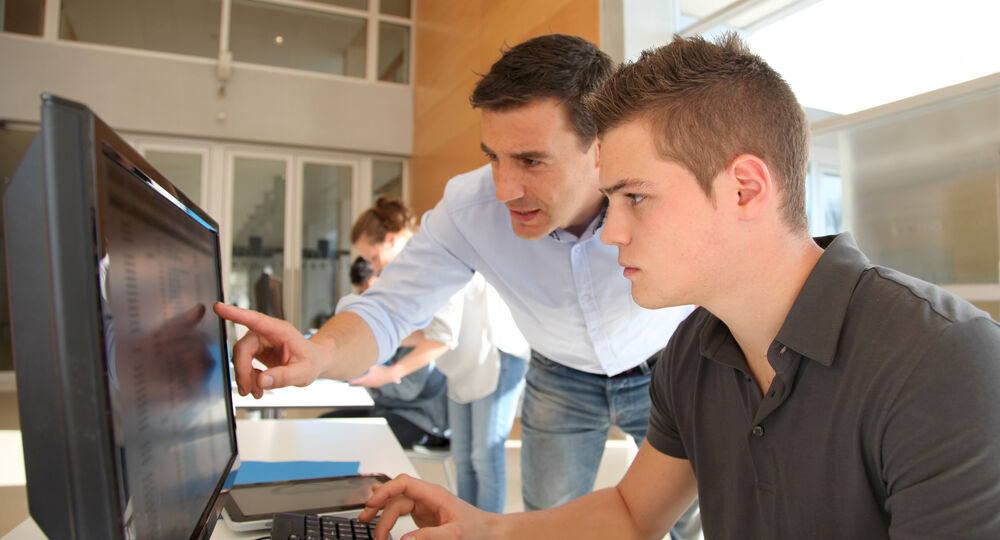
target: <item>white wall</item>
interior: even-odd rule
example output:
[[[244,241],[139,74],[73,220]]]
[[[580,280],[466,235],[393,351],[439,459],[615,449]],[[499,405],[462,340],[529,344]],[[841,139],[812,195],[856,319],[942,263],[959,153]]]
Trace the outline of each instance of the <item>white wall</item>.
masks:
[[[222,97],[214,60],[74,43],[57,42],[0,33],[0,120],[38,122],[40,92],[46,91],[87,104],[114,129],[149,133],[407,156],[412,153],[413,125],[413,87],[389,83],[373,83],[342,77],[236,63]]]

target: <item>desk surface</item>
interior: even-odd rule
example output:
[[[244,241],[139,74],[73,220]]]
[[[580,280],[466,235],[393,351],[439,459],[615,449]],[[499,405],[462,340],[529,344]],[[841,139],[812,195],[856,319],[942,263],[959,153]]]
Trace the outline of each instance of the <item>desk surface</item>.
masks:
[[[264,461],[313,460],[322,461],[360,461],[359,472],[364,473],[383,473],[391,477],[402,473],[418,476],[383,418],[366,419],[247,420],[237,422],[237,438],[241,458],[245,460]],[[30,518],[2,538],[6,540],[25,540],[46,538]],[[230,530],[221,519],[212,536],[213,540],[249,539],[261,537],[267,531],[253,531],[238,533]],[[400,520],[391,532],[395,539],[416,528],[411,519],[407,517]]]
[[[343,407],[371,407],[374,403],[367,391],[362,387],[351,386],[345,382],[323,379],[318,379],[307,387],[288,387],[265,391],[261,399],[255,399],[252,395],[240,396],[234,389],[233,396],[234,406],[238,408],[272,408],[276,409],[283,408],[312,407],[320,408]]]

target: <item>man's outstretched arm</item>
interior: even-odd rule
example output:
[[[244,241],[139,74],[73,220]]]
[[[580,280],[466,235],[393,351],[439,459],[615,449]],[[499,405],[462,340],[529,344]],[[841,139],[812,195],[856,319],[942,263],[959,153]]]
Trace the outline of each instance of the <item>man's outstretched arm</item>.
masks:
[[[217,302],[213,308],[220,317],[248,327],[250,331],[233,346],[234,371],[239,394],[244,395],[251,393],[259,399],[265,389],[289,386],[307,386],[319,377],[340,380],[347,380],[358,376],[374,363],[377,357],[377,345],[371,330],[361,317],[351,312],[342,312],[329,320],[308,340],[288,322],[253,311]],[[251,361],[255,358],[269,368],[265,371],[254,368]]]

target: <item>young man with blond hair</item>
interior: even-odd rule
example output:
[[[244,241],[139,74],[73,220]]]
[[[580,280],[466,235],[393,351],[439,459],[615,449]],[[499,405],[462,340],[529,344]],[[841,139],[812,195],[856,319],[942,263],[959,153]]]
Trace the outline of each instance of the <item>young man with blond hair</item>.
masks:
[[[383,510],[376,536],[381,539],[398,515],[410,513],[421,528],[403,540],[448,538],[661,538],[697,494],[706,538],[777,539],[1000,538],[1000,326],[985,313],[942,289],[868,261],[849,233],[814,239],[808,236],[803,206],[809,125],[787,83],[731,33],[716,42],[680,38],[619,69],[589,103],[600,133],[600,185],[610,204],[601,240],[619,248],[619,260],[637,303],[649,309],[692,303],[701,307],[679,327],[655,368],[651,385],[652,409],[647,437],[631,467],[617,487],[596,491],[555,509],[502,516],[483,513],[461,504],[439,487],[403,476],[375,490],[363,519]]]

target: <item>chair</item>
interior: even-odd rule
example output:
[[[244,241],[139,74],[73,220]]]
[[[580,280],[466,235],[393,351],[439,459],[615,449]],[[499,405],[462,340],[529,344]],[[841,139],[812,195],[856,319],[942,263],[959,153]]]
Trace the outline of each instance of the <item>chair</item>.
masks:
[[[443,467],[447,483],[448,489],[453,493],[457,493],[457,484],[454,470],[453,472],[454,462],[451,457],[450,449],[446,448],[432,448],[419,445],[414,445],[412,449],[404,449],[405,456],[412,462],[419,462],[438,463]]]

